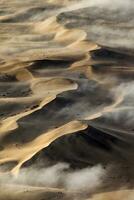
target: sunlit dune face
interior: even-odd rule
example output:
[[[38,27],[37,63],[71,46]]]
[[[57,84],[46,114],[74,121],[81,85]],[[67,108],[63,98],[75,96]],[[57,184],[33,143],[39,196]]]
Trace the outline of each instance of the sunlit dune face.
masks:
[[[116,200],[114,199],[118,200],[122,199],[123,200],[127,200],[125,199],[130,200],[134,199],[133,198],[133,194],[134,196],[133,191],[134,190],[121,190],[117,192],[111,192],[103,194],[96,195],[92,198],[88,200],[108,200],[106,199],[112,200]]]

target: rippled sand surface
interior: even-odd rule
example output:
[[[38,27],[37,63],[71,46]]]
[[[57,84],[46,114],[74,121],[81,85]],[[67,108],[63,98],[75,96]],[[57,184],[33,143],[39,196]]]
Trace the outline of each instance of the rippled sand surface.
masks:
[[[134,72],[133,66],[134,60],[133,54],[134,36],[133,32],[134,26],[133,14],[134,6],[131,0],[126,4],[118,4],[114,7],[108,4],[104,5],[96,2],[69,0],[22,0],[1,0],[0,3],[0,174],[1,178],[0,185],[0,200],[18,200],[22,199],[29,200],[69,199],[96,200],[131,200],[134,198],[133,191],[133,185],[134,175],[133,171],[134,133],[134,80],[133,82]],[[104,174],[100,179],[95,179],[98,187],[91,188],[91,182],[94,182],[94,178],[86,182],[82,175],[81,170],[97,166],[100,164]],[[57,174],[58,168],[54,174],[54,181],[58,177],[58,181],[49,183],[41,181],[44,176],[45,171],[40,170],[57,166],[57,163],[67,163],[68,167],[61,166],[60,171],[62,175]],[[73,178],[77,170],[79,179],[75,182],[69,182]],[[84,182],[77,184],[78,180],[83,180]],[[35,178],[31,179],[35,172],[36,174]],[[53,179],[53,173],[48,179]],[[38,173],[41,178],[36,178]],[[65,186],[69,183],[73,186]],[[82,184],[86,184],[85,189]],[[101,184],[98,185],[101,178]],[[76,182],[77,187],[74,187]]]

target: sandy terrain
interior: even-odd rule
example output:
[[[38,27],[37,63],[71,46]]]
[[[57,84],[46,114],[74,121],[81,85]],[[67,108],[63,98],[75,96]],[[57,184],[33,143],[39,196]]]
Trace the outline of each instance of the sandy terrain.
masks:
[[[22,0],[0,0],[0,7],[0,179],[0,200],[32,200],[36,199],[43,200],[107,200],[134,200],[133,190],[134,176],[133,172],[134,132],[134,83],[133,79],[134,73],[133,65],[134,21],[132,14],[134,9],[133,2],[129,0],[127,4],[119,3],[111,5],[108,0],[101,3],[76,0]]]

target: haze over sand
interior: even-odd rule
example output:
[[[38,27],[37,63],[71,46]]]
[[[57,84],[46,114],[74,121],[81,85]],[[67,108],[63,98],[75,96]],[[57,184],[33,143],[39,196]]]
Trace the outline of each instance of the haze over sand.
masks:
[[[133,171],[134,133],[134,71],[133,67],[134,59],[133,55],[134,49],[134,21],[133,17],[134,5],[132,0],[113,2],[109,0],[96,1],[66,0],[22,0],[0,0],[0,7],[0,200],[56,200],[123,200],[133,200],[134,175]]]

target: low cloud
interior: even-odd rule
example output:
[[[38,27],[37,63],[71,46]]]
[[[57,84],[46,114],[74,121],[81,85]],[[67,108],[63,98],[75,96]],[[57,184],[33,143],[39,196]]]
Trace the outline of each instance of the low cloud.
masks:
[[[101,165],[98,165],[93,167],[83,168],[85,169],[71,171],[69,165],[65,163],[59,163],[53,166],[41,169],[31,167],[23,169],[18,176],[19,177],[12,177],[2,176],[1,179],[1,184],[15,184],[26,185],[42,187],[55,187],[64,188],[70,191],[80,191],[78,192],[86,191],[90,192],[94,190],[101,185],[102,181],[103,178],[106,173],[106,172]]]
[[[65,185],[67,189],[76,190],[83,191],[81,190],[86,190],[91,191],[95,189],[99,186],[101,185],[103,176],[104,176],[105,172],[101,165],[99,165],[91,168],[87,168],[80,170],[77,171],[72,173],[67,174],[65,180]]]

